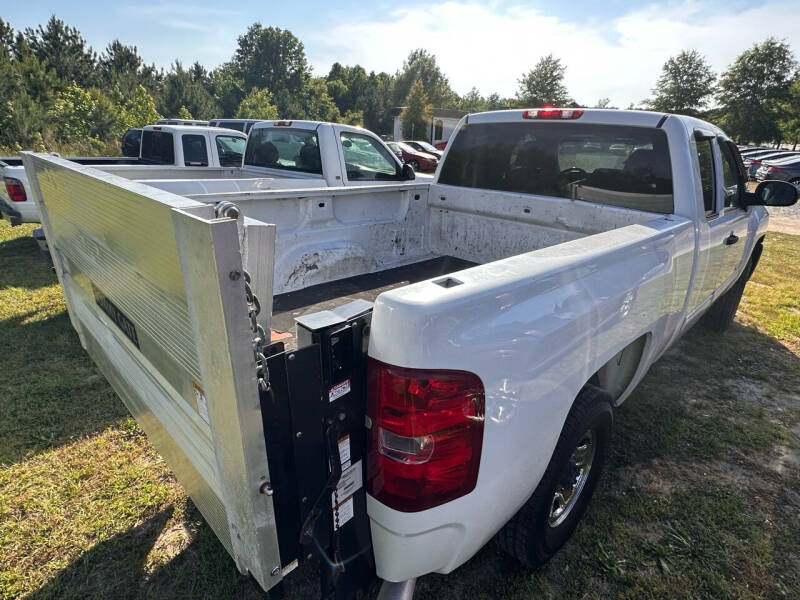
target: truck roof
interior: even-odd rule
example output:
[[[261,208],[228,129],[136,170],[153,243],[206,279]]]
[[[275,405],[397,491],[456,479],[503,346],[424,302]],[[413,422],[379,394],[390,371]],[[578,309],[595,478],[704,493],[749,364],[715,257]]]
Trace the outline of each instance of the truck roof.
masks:
[[[166,125],[156,124],[154,125],[147,125],[142,128],[145,131],[151,130],[181,133],[186,132],[190,133],[205,132],[209,131],[216,134],[223,133],[235,134],[239,137],[248,137],[242,132],[237,130],[206,125],[199,126],[195,125]]]
[[[318,121],[300,120],[266,120],[255,123],[250,131],[254,131],[258,129],[273,127],[283,127],[300,129],[315,130],[322,125],[327,125],[336,126],[346,130],[376,136],[373,132],[364,128],[340,123]]]
[[[689,116],[660,112],[638,110],[551,108],[541,108],[518,109],[494,111],[470,114],[464,117],[468,123],[493,123],[516,122],[529,119],[533,121],[537,120],[551,122],[573,122],[651,127],[659,127],[667,118],[682,120],[688,129],[700,128],[709,131],[715,135],[727,138],[723,131],[711,123]]]

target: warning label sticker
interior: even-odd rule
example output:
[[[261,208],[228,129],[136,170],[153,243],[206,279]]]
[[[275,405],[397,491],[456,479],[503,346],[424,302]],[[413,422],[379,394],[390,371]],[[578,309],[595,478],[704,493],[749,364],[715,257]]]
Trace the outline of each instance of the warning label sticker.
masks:
[[[336,493],[331,495],[331,505],[336,507],[336,499],[339,498],[339,504],[344,504],[345,500],[360,490],[364,483],[361,471],[361,461],[359,460],[353,465],[342,471],[342,475],[336,488]]]
[[[332,387],[329,391],[329,402],[332,402],[350,392],[351,386],[350,380],[349,378],[344,381]]]
[[[350,436],[346,435],[338,440],[338,446],[340,461],[343,471],[350,467],[351,454],[350,451]]]

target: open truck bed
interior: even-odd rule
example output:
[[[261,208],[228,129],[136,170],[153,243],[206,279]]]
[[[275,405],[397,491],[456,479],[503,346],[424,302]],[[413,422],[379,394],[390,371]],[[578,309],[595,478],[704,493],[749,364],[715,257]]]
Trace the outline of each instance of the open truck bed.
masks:
[[[373,303],[381,293],[416,282],[439,277],[474,266],[476,263],[453,257],[444,256],[426,260],[418,263],[334,281],[275,296],[273,302],[273,316],[272,321],[273,339],[282,341],[288,349],[296,349],[295,328],[295,320],[300,317],[321,311],[334,310],[342,305],[358,300]]]
[[[120,169],[112,174],[52,157],[28,154],[24,158],[74,326],[84,346],[176,474],[239,567],[267,590],[314,553],[321,558],[324,597],[334,590],[343,599],[376,574],[395,583],[430,571],[449,572],[474,554],[523,504],[543,473],[573,398],[588,379],[634,340],[645,366],[629,372],[639,378],[680,326],[693,265],[693,222],[687,218],[601,204],[578,196],[558,197],[421,182],[368,186],[222,190],[205,185],[190,198],[169,192],[180,188],[167,179],[145,183],[124,178],[136,174]],[[483,434],[476,456],[488,466],[475,472],[474,490],[445,505],[411,511],[393,508],[366,494],[367,364],[423,372],[476,374],[487,397],[476,416]],[[534,441],[538,452],[519,452]],[[619,381],[621,395],[632,380]],[[498,510],[486,511],[493,498]]]

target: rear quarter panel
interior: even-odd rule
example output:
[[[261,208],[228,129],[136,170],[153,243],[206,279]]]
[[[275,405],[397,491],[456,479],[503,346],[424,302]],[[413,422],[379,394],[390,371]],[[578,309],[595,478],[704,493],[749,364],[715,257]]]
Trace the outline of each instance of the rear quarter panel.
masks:
[[[663,217],[468,269],[451,275],[464,284],[445,289],[429,280],[379,295],[374,309],[369,354],[378,360],[406,367],[460,369],[478,373],[486,390],[485,430],[478,481],[475,490],[464,497],[419,513],[401,513],[368,498],[378,572],[382,578],[396,581],[435,571],[448,573],[476,553],[532,494],[548,463],[573,400],[590,375],[628,344],[646,333],[649,341],[632,389],[681,320],[692,267],[694,243],[694,223],[681,217]]]

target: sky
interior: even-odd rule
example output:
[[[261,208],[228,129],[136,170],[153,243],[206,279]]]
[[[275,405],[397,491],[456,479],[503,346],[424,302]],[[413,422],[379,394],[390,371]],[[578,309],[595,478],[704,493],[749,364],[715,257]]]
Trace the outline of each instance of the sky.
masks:
[[[167,68],[177,58],[187,65],[197,60],[210,69],[232,58],[238,37],[254,22],[290,29],[303,43],[315,75],[326,75],[332,63],[360,64],[368,70],[396,72],[411,50],[423,47],[434,54],[456,93],[464,94],[474,86],[483,94],[515,95],[519,78],[543,56],[552,53],[567,67],[564,81],[572,97],[582,104],[592,104],[601,98],[609,97],[613,106],[626,107],[648,97],[666,59],[683,49],[696,49],[705,54],[716,73],[723,71],[741,51],[771,35],[789,41],[800,59],[800,11],[797,0],[739,1],[624,2],[619,0],[574,0],[568,3],[451,0],[446,2],[336,0],[332,2],[284,2],[237,0],[226,5],[218,1],[191,0],[112,2],[15,0],[0,8],[0,16],[18,30],[45,23],[52,13],[78,29],[98,52],[115,38],[137,47],[145,61]]]

